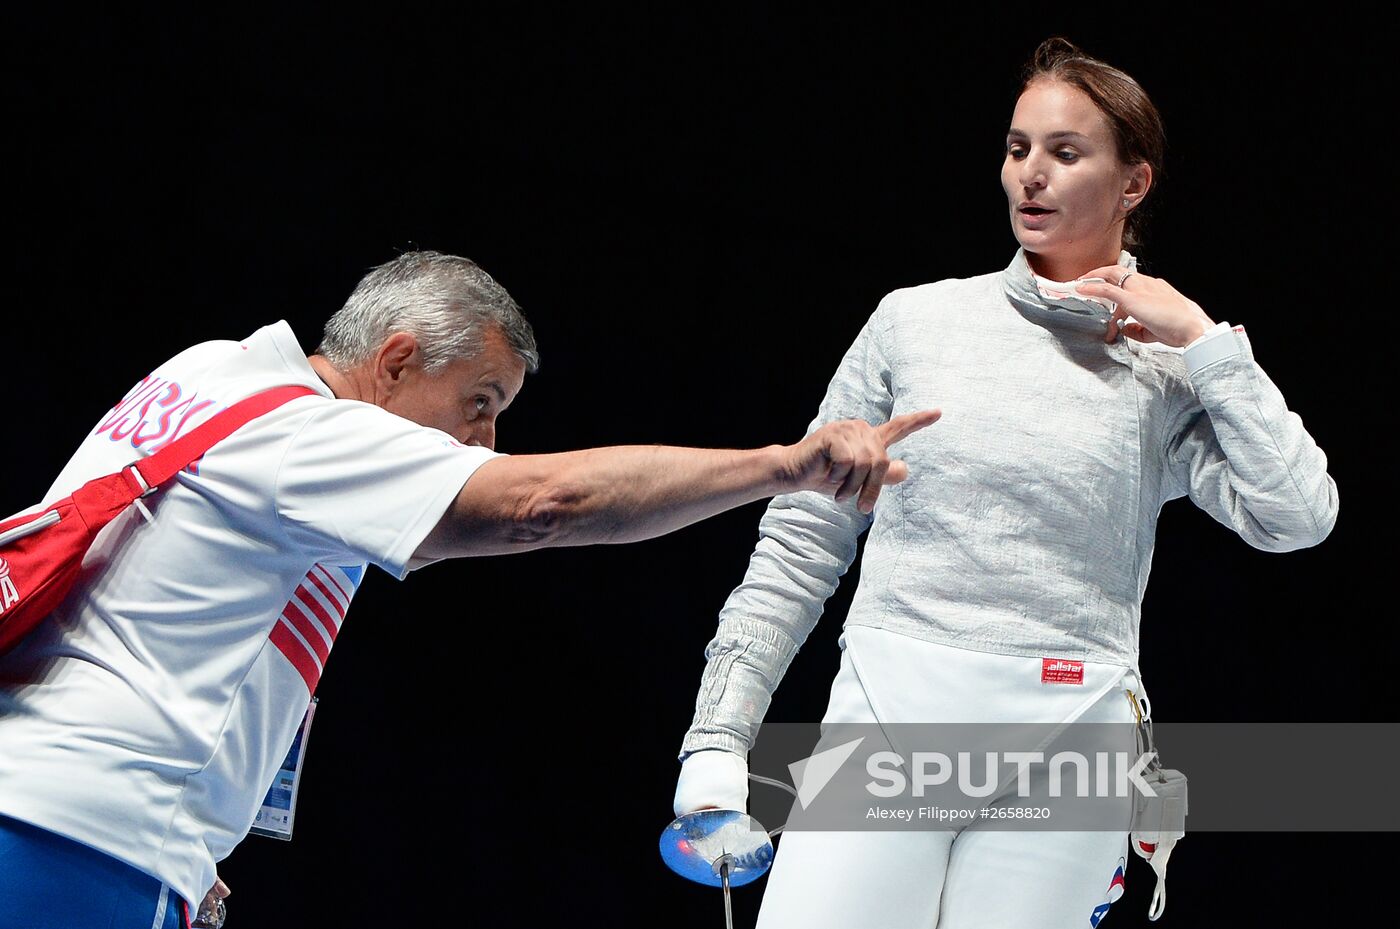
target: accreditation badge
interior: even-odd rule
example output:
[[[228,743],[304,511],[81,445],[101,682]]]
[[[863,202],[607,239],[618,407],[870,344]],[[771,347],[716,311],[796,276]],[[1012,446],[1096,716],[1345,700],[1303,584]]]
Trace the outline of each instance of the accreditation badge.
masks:
[[[279,769],[256,816],[251,833],[283,840],[291,840],[297,794],[311,726],[319,698],[313,697],[290,749]]]

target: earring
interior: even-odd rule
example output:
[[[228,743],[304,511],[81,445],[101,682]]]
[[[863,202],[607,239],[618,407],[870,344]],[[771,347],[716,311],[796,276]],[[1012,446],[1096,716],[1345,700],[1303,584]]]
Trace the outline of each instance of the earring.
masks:
[[[1131,201],[1128,199],[1124,199],[1122,202],[1124,207],[1126,208],[1130,206]]]

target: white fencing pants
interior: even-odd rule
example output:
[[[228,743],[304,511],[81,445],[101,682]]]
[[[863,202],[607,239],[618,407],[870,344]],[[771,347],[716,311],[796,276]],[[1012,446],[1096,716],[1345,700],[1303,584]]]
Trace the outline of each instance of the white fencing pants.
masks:
[[[758,929],[1004,929],[1024,926],[1081,928],[1099,925],[1111,902],[1122,895],[1128,836],[1126,821],[1122,832],[1012,831],[979,827],[901,831],[786,832],[781,836],[759,915]],[[1134,670],[1085,662],[1083,685],[1041,684],[1041,659],[987,654],[930,643],[882,630],[848,626],[842,658],[824,723],[983,722],[1059,722],[1130,723],[1134,718],[1125,690],[1141,691]]]

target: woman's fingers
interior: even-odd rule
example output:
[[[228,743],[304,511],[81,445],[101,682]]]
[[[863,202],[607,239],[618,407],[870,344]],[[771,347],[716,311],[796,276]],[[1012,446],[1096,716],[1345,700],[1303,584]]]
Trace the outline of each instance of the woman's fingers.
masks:
[[[1130,322],[1125,325],[1122,330],[1122,335],[1127,338],[1140,342],[1160,342],[1162,339],[1145,326],[1135,322]]]
[[[1132,295],[1123,288],[1113,283],[1093,281],[1085,281],[1077,284],[1076,288],[1078,293],[1082,296],[1100,297],[1113,301],[1121,306],[1125,299],[1131,300]]]
[[[1116,264],[1093,269],[1080,277],[1082,278],[1101,278],[1113,284],[1119,284],[1130,271],[1126,268]],[[1137,275],[1137,272],[1130,272]]]

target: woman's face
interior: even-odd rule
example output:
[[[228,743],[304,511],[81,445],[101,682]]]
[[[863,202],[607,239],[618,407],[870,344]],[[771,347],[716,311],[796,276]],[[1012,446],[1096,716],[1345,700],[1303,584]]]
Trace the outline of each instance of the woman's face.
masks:
[[[1097,266],[1116,263],[1121,248],[1123,221],[1128,212],[1121,202],[1126,196],[1135,206],[1150,183],[1150,168],[1121,164],[1109,121],[1084,92],[1061,81],[1044,79],[1033,82],[1018,99],[1008,133],[1002,180],[1008,201],[1013,231],[1037,273],[1059,280],[1070,280]]]

